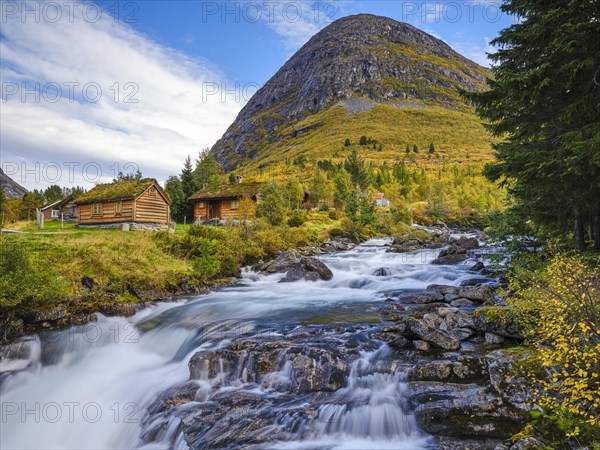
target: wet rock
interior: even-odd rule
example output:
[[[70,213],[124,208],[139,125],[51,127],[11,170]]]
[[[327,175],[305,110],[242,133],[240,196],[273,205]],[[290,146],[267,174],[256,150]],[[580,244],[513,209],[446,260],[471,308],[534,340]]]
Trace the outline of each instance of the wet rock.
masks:
[[[502,344],[505,342],[505,338],[502,336],[490,332],[486,332],[485,335],[485,342],[489,344],[495,344],[497,345]]]
[[[521,414],[513,408],[504,404],[503,400],[487,387],[470,384],[460,384],[444,382],[420,381],[410,383],[412,390],[411,402],[415,407],[415,415],[418,422],[424,431],[437,436],[456,438],[463,440],[476,440],[481,442],[490,439],[502,440],[518,431],[522,425],[523,421]]]
[[[463,298],[460,297],[455,300],[454,300],[449,304],[453,307],[469,307],[475,305],[473,301]]]
[[[432,291],[437,292],[444,295],[457,294],[458,294],[460,288],[455,286],[445,285],[436,284],[432,284],[427,286],[426,290],[428,291]]]
[[[15,317],[7,317],[3,318],[0,318],[0,342],[7,341],[10,337],[21,335],[24,331],[24,324],[23,319]]]
[[[471,278],[460,282],[460,287],[467,286],[477,286],[488,283],[493,282],[496,280],[485,277],[474,277],[476,278]]]
[[[510,447],[510,450],[538,450],[542,449],[547,448],[543,441],[535,437],[531,436],[519,440]]]
[[[326,350],[317,348],[311,348],[307,349],[303,348],[300,354],[292,359],[292,375],[294,391],[301,394],[316,391],[333,391],[343,386],[349,368],[344,359]]]
[[[421,340],[413,340],[412,343],[415,348],[416,349],[420,351],[428,351],[430,350],[430,346],[428,342]]]
[[[418,250],[424,247],[423,241],[416,239],[410,239],[405,241],[403,238],[395,238],[392,243],[388,251],[393,252],[401,253],[413,251]]]
[[[443,251],[436,259],[432,260],[431,264],[440,265],[452,265],[461,263],[468,259],[468,256],[464,253],[460,253],[446,254],[442,255]]]
[[[333,279],[333,274],[329,268],[321,261],[311,257],[303,256],[296,250],[284,252],[273,260],[262,265],[261,272],[266,274],[279,273],[286,273],[286,276],[280,281],[285,282],[290,282],[299,280],[303,278],[309,281],[316,281],[317,279],[328,280]]]
[[[510,353],[504,350],[497,350],[487,354],[486,356],[489,379],[496,392],[509,404],[523,411],[531,411],[533,408],[534,400],[532,392],[533,390],[531,384],[513,368],[520,365],[530,357],[529,352],[523,351],[516,353]],[[535,387],[539,389],[543,389],[540,385]]]
[[[48,321],[52,321],[60,319],[66,316],[66,306],[58,306],[51,309],[43,311],[36,311],[30,312],[24,315],[23,319],[25,323],[34,323]]]
[[[460,288],[459,293],[460,296],[467,299],[482,302],[484,302],[489,300],[494,301],[494,291],[490,286],[486,285],[481,285],[477,286],[465,286]]]
[[[397,297],[398,302],[405,304],[425,304],[443,301],[444,299],[443,295],[437,292],[429,291],[420,291],[418,292],[405,292],[397,294],[396,299]],[[387,294],[390,295],[390,293]]]
[[[485,268],[485,266],[483,262],[479,261],[469,268],[469,271],[477,272]]]
[[[417,319],[413,319],[409,321],[409,330],[416,335],[422,340],[424,340],[437,347],[445,349],[454,350],[460,348],[460,342],[451,337],[447,334],[441,331],[427,325],[423,320]]]
[[[475,334],[474,330],[470,328],[454,328],[448,332],[449,336],[459,341],[463,341],[467,339],[468,339]]]
[[[473,316],[473,322],[474,326],[477,330],[506,337],[520,339],[524,337],[522,328],[518,323],[516,316],[509,307],[495,306],[488,307],[482,306],[476,310]]]
[[[472,237],[470,238],[464,237],[460,237],[460,238],[451,244],[461,249],[468,250],[472,250],[476,249],[480,247],[479,243],[477,239]]]
[[[408,339],[401,335],[394,335],[388,340],[388,344],[392,347],[397,349],[401,349],[406,348],[410,346],[410,342]]]
[[[407,373],[409,380],[414,381],[439,381],[456,382],[479,381],[487,374],[485,362],[482,358],[476,357],[466,357],[462,356],[455,360],[446,359],[420,363],[415,364]]]

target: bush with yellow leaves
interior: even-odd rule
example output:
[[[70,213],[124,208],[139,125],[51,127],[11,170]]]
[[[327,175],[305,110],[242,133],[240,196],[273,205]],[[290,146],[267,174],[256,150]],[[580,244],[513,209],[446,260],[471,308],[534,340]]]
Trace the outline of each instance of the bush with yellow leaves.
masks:
[[[585,429],[591,432],[591,439],[596,440],[600,419],[600,274],[597,265],[586,264],[580,257],[568,257],[560,255],[554,257],[541,276],[526,281],[519,277],[513,284],[519,293],[510,301],[527,333],[528,341],[536,350],[543,369],[529,370],[528,375],[536,388],[533,393],[537,406],[556,417],[567,418],[566,436],[576,438]]]

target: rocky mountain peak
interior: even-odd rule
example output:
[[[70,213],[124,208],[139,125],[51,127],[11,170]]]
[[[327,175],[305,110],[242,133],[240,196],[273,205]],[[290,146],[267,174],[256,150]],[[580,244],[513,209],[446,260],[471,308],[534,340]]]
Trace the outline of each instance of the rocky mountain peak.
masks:
[[[224,135],[212,148],[216,158],[230,171],[248,158],[252,158],[265,149],[259,144],[266,136],[277,140],[277,128],[291,121],[297,121],[335,105],[342,100],[361,98],[374,102],[409,101],[432,102],[454,109],[465,106],[456,89],[479,90],[484,88],[485,78],[488,74],[485,69],[454,51],[442,41],[410,25],[389,18],[366,14],[340,18],[316,34],[284,64],[282,68],[253,96]]]

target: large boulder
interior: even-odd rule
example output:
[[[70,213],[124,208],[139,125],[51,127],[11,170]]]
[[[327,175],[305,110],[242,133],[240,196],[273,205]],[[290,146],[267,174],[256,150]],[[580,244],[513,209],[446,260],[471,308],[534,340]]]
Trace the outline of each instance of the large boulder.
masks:
[[[501,306],[485,307],[478,308],[474,313],[473,318],[473,324],[476,329],[485,333],[491,333],[502,336],[511,338],[522,339],[524,336],[523,330],[517,319],[515,314],[511,308]]]
[[[468,259],[467,250],[454,245],[450,245],[447,249],[442,250],[438,255],[439,256],[430,263],[440,265],[446,265],[457,264],[463,262]]]
[[[291,282],[303,279],[308,281],[329,280],[333,278],[333,274],[326,264],[315,258],[300,255],[296,250],[283,252],[283,253],[273,260],[264,264],[261,269],[261,272],[266,274],[279,273],[286,273],[286,276],[279,281],[283,282]]]
[[[408,321],[408,325],[410,332],[419,337],[419,338],[439,348],[450,350],[455,350],[460,348],[460,342],[442,331],[428,325],[424,320],[418,319],[412,319]]]
[[[459,291],[458,295],[463,298],[471,300],[480,302],[493,301],[495,297],[494,296],[494,291],[492,287],[488,285],[477,285],[475,286],[462,286]]]
[[[476,238],[472,237],[471,238],[465,237],[460,237],[460,238],[453,242],[453,245],[459,248],[466,250],[472,250],[476,249],[480,247],[479,242]]]

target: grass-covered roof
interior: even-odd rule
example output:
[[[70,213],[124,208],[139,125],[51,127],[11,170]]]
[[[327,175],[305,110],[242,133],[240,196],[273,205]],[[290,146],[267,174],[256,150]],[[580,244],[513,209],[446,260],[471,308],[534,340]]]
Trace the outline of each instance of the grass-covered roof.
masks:
[[[130,199],[135,198],[145,190],[152,184],[156,182],[156,180],[151,178],[144,178],[146,179],[120,181],[112,183],[100,184],[96,186],[86,193],[81,195],[76,199],[76,203],[79,204],[97,202],[103,202]]]
[[[259,192],[262,183],[254,182],[244,182],[239,184],[225,184],[219,185],[216,189],[208,191],[206,190],[201,190],[197,192],[190,197],[191,200],[200,200],[224,198],[237,198],[245,196],[253,197]]]

